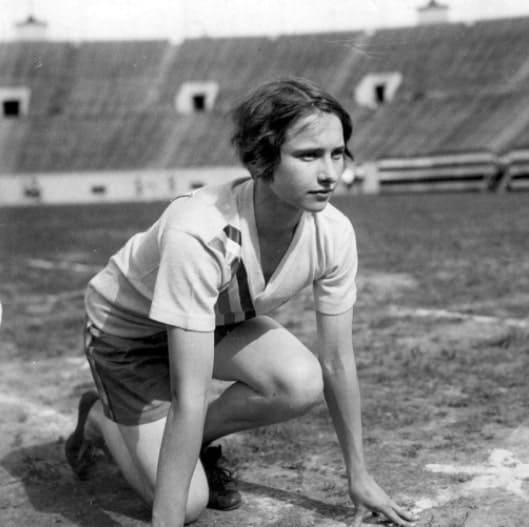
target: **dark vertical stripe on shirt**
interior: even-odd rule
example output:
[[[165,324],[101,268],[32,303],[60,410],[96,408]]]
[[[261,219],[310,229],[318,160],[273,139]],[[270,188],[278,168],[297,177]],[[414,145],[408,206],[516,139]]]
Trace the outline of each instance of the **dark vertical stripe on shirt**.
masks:
[[[218,312],[222,315],[225,325],[234,322],[230,319],[234,318],[231,312],[232,310],[230,304],[229,293],[229,289],[227,288],[219,294],[217,301],[216,308]]]
[[[223,231],[229,239],[230,239],[239,245],[241,245],[241,232],[236,228],[229,224],[224,227]]]
[[[239,292],[239,296],[242,310],[245,314],[246,318],[251,318],[256,316],[256,314],[253,303],[251,297],[248,284],[247,274],[246,270],[242,261],[241,261],[236,274]]]

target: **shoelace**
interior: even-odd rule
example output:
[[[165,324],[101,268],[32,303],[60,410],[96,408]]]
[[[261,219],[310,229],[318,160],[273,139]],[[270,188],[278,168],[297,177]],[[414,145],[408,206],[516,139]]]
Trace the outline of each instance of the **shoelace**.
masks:
[[[210,468],[209,477],[210,486],[216,490],[221,490],[227,487],[231,483],[233,482],[232,472],[227,469],[216,466]]]
[[[217,447],[210,447],[206,452],[203,460],[210,486],[216,489],[221,489],[225,488],[227,484],[233,482],[233,473],[229,469],[219,466],[219,463],[225,460],[222,455],[221,446]]]

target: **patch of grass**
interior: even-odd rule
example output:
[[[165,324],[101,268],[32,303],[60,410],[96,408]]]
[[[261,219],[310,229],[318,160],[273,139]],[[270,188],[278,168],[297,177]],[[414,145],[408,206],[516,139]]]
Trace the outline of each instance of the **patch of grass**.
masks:
[[[360,269],[410,274],[420,283],[415,292],[409,291],[406,298],[419,306],[439,306],[496,299],[498,304],[508,304],[509,299],[521,291],[529,291],[529,240],[526,227],[529,223],[529,195],[521,194],[433,194],[418,195],[339,197],[334,203],[352,219],[356,230],[360,259]],[[514,316],[521,315],[515,305],[506,308]],[[494,315],[494,303],[481,313]]]

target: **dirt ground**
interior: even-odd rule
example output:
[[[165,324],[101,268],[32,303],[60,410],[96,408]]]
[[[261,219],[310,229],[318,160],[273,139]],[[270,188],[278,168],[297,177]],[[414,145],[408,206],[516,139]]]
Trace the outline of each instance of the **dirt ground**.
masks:
[[[364,443],[368,465],[378,482],[401,503],[418,513],[422,527],[518,527],[529,524],[529,327],[528,196],[468,196],[407,198],[402,197],[356,198],[354,203],[339,203],[356,224],[361,264],[358,280],[359,298],[355,311],[354,340],[363,398]],[[111,461],[102,454],[88,481],[77,481],[63,459],[64,441],[74,425],[77,399],[92,383],[81,351],[82,293],[85,282],[132,231],[155,217],[160,207],[70,208],[0,210],[1,275],[0,296],[5,311],[0,336],[0,526],[133,527],[149,525],[149,509],[131,492]],[[352,512],[339,448],[323,401],[307,415],[292,422],[227,437],[221,442],[229,459],[237,466],[245,503],[233,512],[206,511],[196,526],[330,527],[351,525]],[[303,294],[276,313],[276,317],[311,347],[315,336],[310,291]],[[365,525],[380,525],[382,520],[369,515]]]

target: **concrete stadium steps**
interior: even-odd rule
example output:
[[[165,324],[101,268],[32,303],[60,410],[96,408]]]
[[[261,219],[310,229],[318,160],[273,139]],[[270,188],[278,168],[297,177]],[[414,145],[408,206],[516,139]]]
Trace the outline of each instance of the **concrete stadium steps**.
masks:
[[[413,102],[396,101],[377,110],[369,117],[364,116],[358,123],[353,140],[355,148],[362,159],[377,159],[381,157],[409,157],[432,154],[440,150],[440,146],[459,124],[468,118],[469,112],[468,100],[452,99],[433,99],[421,99]]]
[[[323,86],[344,101],[351,101],[353,90],[349,83],[349,79],[359,57],[362,53],[362,46],[365,39],[365,34],[361,32],[343,32],[339,33],[326,33],[307,35],[285,36],[278,37],[275,42],[276,60],[274,64],[274,72],[276,76],[296,75],[310,79]]]
[[[460,24],[421,26],[410,28],[395,28],[376,31],[369,39],[366,44],[364,58],[351,81],[356,85],[364,75],[371,71],[376,72],[400,71],[404,78],[398,94],[422,94],[430,90],[445,91],[451,87],[450,76],[447,69],[454,59],[454,42],[459,43],[464,33],[465,27]],[[460,45],[460,52],[464,51],[464,47]]]
[[[467,117],[459,126],[455,126],[449,138],[439,145],[439,150],[457,150],[462,151],[474,149],[478,146],[489,151],[497,153],[503,153],[511,149],[524,134],[523,130],[529,126],[529,90],[524,91],[501,93],[495,94],[477,95],[469,105]]]
[[[529,122],[519,133],[517,138],[512,141],[511,146],[513,150],[529,150]]]
[[[97,117],[81,119],[76,119],[66,116],[50,118],[33,118],[24,142],[25,148],[18,148],[17,172],[46,172],[80,170],[148,168],[156,165],[157,151],[170,131],[171,121],[163,116],[148,112],[102,119]]]
[[[75,81],[70,94],[66,99],[63,111],[69,115],[90,116],[99,116],[103,117],[113,115],[144,111],[154,106],[149,98],[150,79],[147,77],[130,80],[115,79],[113,80],[79,79]]]
[[[256,37],[187,39],[179,47],[167,77],[167,86],[163,93],[162,101],[166,103],[173,100],[176,89],[184,81],[216,80],[221,88],[218,104],[221,110],[242,92],[264,80],[287,75],[301,75],[327,86],[342,99],[350,100],[354,86],[370,71],[401,71],[404,77],[399,96],[451,93],[484,88],[494,90],[505,82],[521,82],[517,72],[525,71],[527,59],[526,50],[529,46],[529,23],[527,19],[508,19],[502,21],[482,22],[469,26],[462,24],[445,24],[436,26],[379,30],[371,35],[360,32],[346,32],[281,36],[276,38]],[[336,82],[337,74],[341,82]]]
[[[58,74],[64,73],[63,68],[68,62],[68,56],[70,52],[74,48],[73,44],[62,42],[2,42],[0,45],[0,79],[4,82],[7,80],[15,82],[24,81],[30,81],[34,79],[45,78],[52,78]]]
[[[421,99],[416,101],[408,101],[397,100],[373,112],[371,116],[359,115],[353,142],[362,159],[375,159],[382,156],[391,157],[408,157],[448,153],[461,153],[485,150],[499,154],[506,152],[516,145],[529,129],[529,92],[480,94]]]
[[[233,93],[239,94],[255,82],[259,81],[264,74],[262,66],[263,58],[274,56],[270,52],[270,39],[255,37],[253,38],[201,38],[185,40],[179,47],[171,66],[167,72],[165,85],[161,86],[160,100],[162,104],[174,104],[174,98],[180,87],[185,81],[216,81],[221,89],[215,105],[218,111],[226,110],[233,101]]]
[[[165,41],[141,42],[93,42],[76,45],[69,43],[45,42],[13,42],[0,44],[0,86],[28,86],[31,90],[30,115],[56,115],[61,113],[102,114],[143,110],[148,106],[147,95],[152,81],[156,77],[165,52],[169,44]]]
[[[444,93],[459,93],[469,90],[493,90],[517,79],[517,72],[525,68],[529,46],[529,19],[510,19],[488,22],[478,22],[472,25],[458,24],[447,24],[409,28],[388,29],[377,31],[367,43],[364,69],[378,71],[400,71],[403,75],[403,82],[399,92],[400,96],[409,94]],[[358,71],[355,83],[359,81],[358,76],[362,76],[366,72]]]
[[[69,114],[108,115],[122,113],[143,111],[155,103],[151,96],[150,88],[161,67],[168,44],[166,41],[128,42],[102,42],[83,43],[79,46],[76,64],[72,74],[73,80],[69,95],[65,100],[64,112]]]
[[[161,101],[166,103],[174,99],[175,92],[184,81],[217,81],[221,90],[215,106],[220,111],[226,111],[240,95],[261,82],[287,76],[297,75],[311,79],[326,86],[338,95],[344,91],[351,100],[352,88],[346,84],[350,74],[349,72],[354,63],[350,55],[355,53],[355,45],[366,37],[360,32],[288,36],[280,36],[276,38],[254,37],[226,38],[201,38],[185,40],[179,47],[167,79],[166,89],[162,91]],[[346,72],[346,76],[340,84],[336,82],[336,71]]]
[[[170,109],[166,111],[149,111],[102,117],[96,116],[79,118],[69,115],[50,117],[33,117],[24,124],[10,121],[0,124],[0,146],[10,143],[14,157],[1,159],[3,173],[20,172],[51,172],[55,171],[141,169],[197,166],[236,165],[236,160],[229,142],[229,119],[221,115],[178,116]],[[13,129],[17,130],[17,134],[13,135]]]
[[[65,87],[69,84],[68,79],[75,60],[76,47],[69,43],[53,42],[5,42],[0,44],[0,86],[7,86],[28,87],[31,91],[29,112],[34,115],[46,115],[58,113],[63,99]]]
[[[374,32],[346,32],[264,37],[212,38],[187,39],[177,46],[166,41],[86,42],[77,44],[62,42],[0,42],[0,87],[28,87],[31,91],[28,116],[0,120],[0,174],[102,170],[161,169],[175,167],[231,166],[237,162],[228,141],[231,124],[226,114],[241,94],[263,81],[288,75],[309,77],[335,94],[353,114],[355,127],[352,146],[359,163],[390,159],[426,159],[475,153],[501,157],[500,165],[513,162],[514,170],[504,172],[517,189],[526,169],[526,160],[520,161],[518,152],[529,150],[529,17],[462,24],[447,24],[378,30]],[[400,72],[404,78],[393,100],[373,109],[359,107],[354,100],[354,89],[367,73]],[[212,111],[180,116],[175,110],[175,96],[184,82],[215,81],[220,89]],[[463,173],[459,161],[454,165],[457,178]]]
[[[169,43],[163,40],[157,41],[120,41],[84,42],[79,45],[76,71],[75,75],[83,79],[97,79],[104,80],[120,78],[127,78],[132,79],[146,76],[150,77],[155,75],[161,61],[164,52]]]
[[[160,166],[167,167],[233,166],[238,164],[230,144],[231,123],[227,116],[220,114],[201,114],[192,116],[180,116],[172,121],[172,133],[169,140],[165,142],[165,158],[160,158]]]
[[[0,119],[0,174],[8,174],[17,172],[18,168],[18,156],[23,144],[25,143],[25,138],[28,133],[29,123],[26,121],[21,122],[17,120]]]
[[[477,56],[475,60],[480,61],[489,74],[489,78],[507,82],[512,87],[516,85],[529,87],[529,57],[528,53],[529,45],[529,17],[514,18],[484,21],[475,24],[476,30],[480,32],[485,43],[487,56]]]
[[[107,144],[114,133],[118,132],[120,121],[87,120],[72,120],[64,116],[55,117],[35,117],[31,119],[31,125],[24,140],[24,146],[20,148],[17,163],[17,172],[43,172],[54,171],[58,172],[99,167],[104,160],[102,153],[103,145]]]

